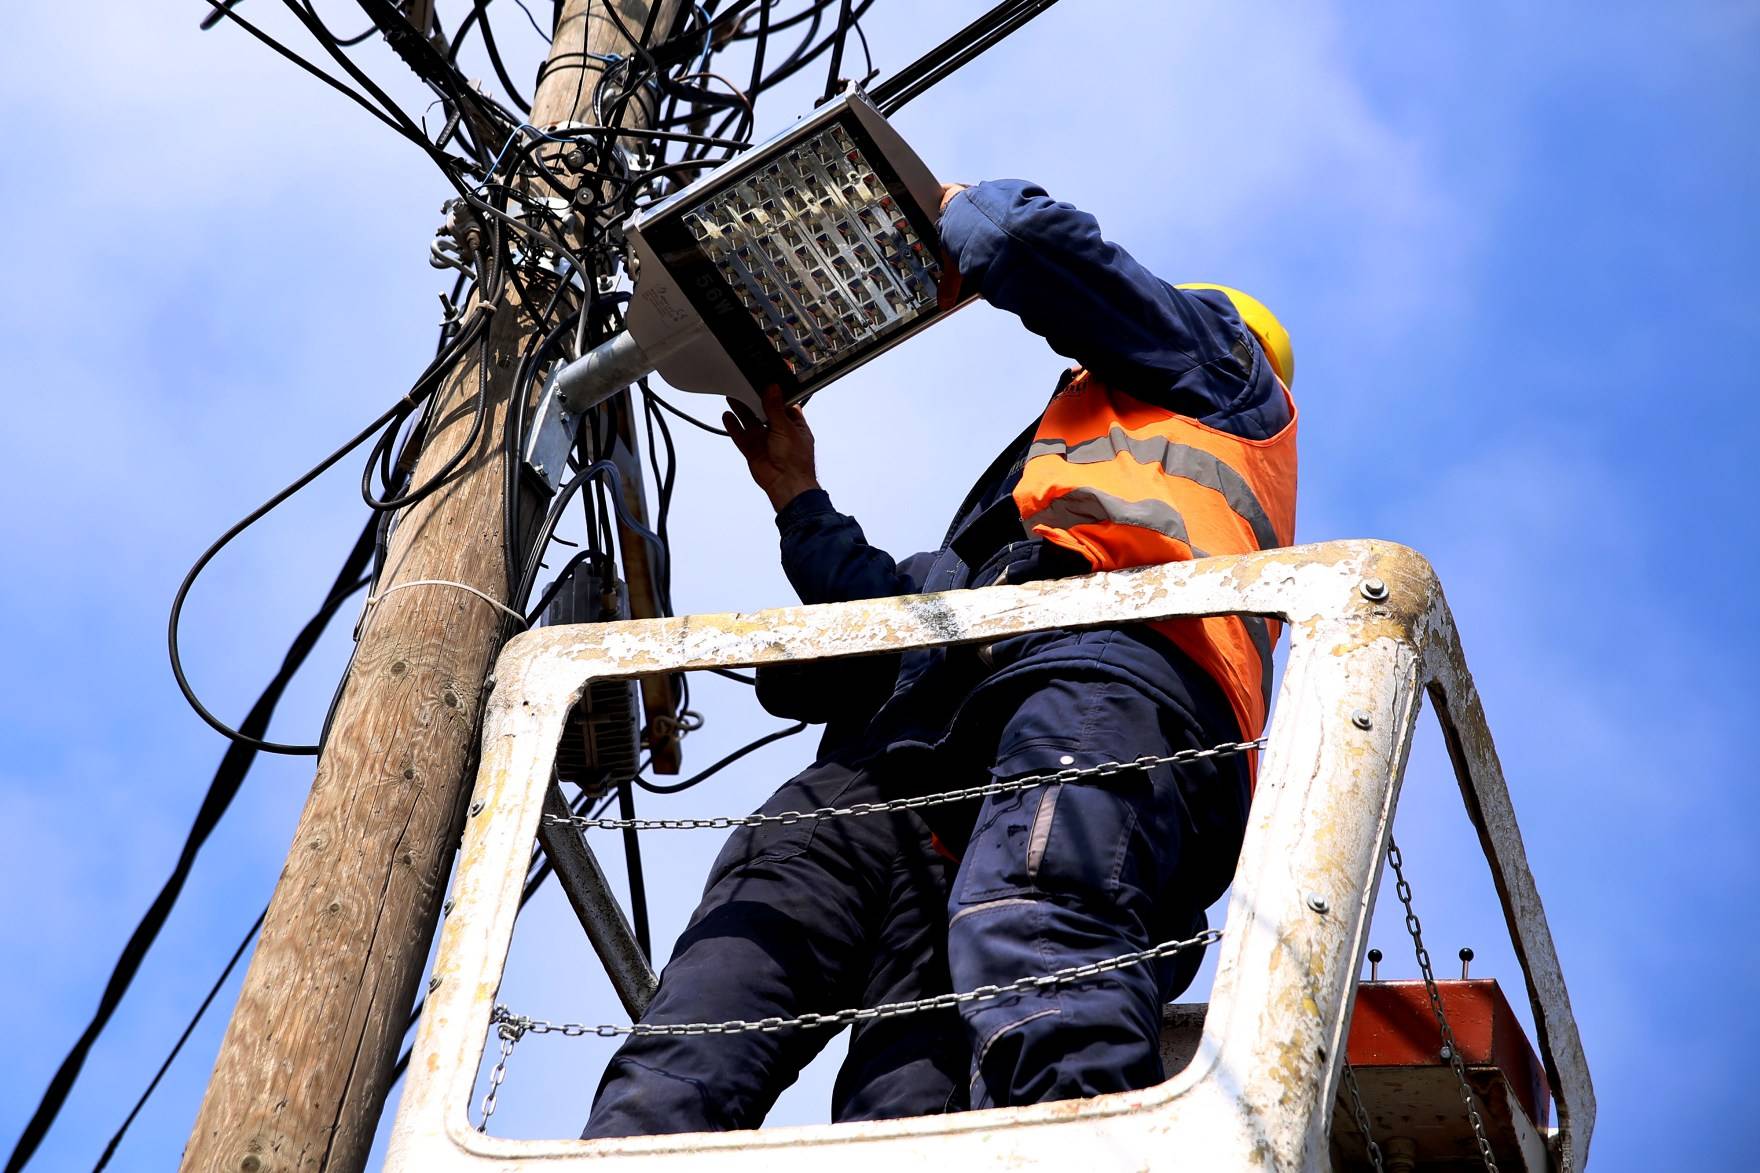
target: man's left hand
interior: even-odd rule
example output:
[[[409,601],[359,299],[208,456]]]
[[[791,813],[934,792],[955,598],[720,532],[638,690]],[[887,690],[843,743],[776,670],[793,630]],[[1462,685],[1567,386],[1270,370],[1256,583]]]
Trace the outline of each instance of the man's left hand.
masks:
[[[746,460],[753,479],[766,494],[778,512],[801,493],[820,487],[816,478],[813,435],[800,408],[787,403],[778,387],[773,385],[764,389],[762,401],[767,419],[761,419],[743,404],[729,399],[730,410],[721,418],[731,438]]]

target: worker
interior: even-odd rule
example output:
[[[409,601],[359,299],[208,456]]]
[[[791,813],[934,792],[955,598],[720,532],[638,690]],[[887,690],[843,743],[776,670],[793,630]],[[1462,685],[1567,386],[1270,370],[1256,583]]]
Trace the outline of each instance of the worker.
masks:
[[[805,415],[769,389],[762,419],[737,405],[724,422],[776,512],[784,570],[804,603],[815,604],[1022,582],[1290,544],[1293,539],[1296,426],[1288,336],[1260,303],[1231,289],[1167,284],[1102,236],[1094,219],[1027,182],[1008,180],[944,188],[938,229],[951,275],[1074,361],[1046,405],[977,479],[939,549],[898,562],[871,544],[819,485]],[[1232,876],[1250,800],[1251,756],[1236,753],[996,793],[976,804],[742,827],[730,836],[643,1020],[652,1024],[778,1019],[920,999],[1103,960],[1196,933]],[[1034,633],[991,643],[760,669],[757,697],[775,715],[826,724],[817,759],[760,808],[769,814],[873,802],[1255,739],[1265,724],[1275,627],[1259,619],[1222,618]],[[1158,1048],[1161,1006],[1192,980],[1196,950],[1073,984],[855,1023],[830,1106],[836,1122],[1075,1098],[1148,1086],[1165,1079]],[[598,1137],[755,1127],[835,1028],[786,1024],[760,1032],[632,1036],[608,1063],[584,1136]],[[910,434],[878,423],[875,475],[913,475]]]

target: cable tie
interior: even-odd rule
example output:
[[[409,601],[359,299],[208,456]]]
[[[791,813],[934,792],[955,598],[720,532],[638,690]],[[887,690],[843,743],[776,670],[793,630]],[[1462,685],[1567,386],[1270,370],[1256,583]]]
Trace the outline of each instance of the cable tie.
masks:
[[[369,609],[389,595],[405,588],[421,586],[445,586],[460,589],[478,597],[517,621],[523,629],[528,625],[524,616],[481,590],[467,584],[446,580],[435,580],[427,579],[397,583],[376,594],[368,597],[365,606]]]

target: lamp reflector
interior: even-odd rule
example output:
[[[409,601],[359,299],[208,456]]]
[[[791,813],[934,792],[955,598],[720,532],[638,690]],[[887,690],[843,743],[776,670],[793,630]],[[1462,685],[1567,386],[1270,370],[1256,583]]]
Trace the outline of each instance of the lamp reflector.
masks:
[[[639,215],[626,226],[636,264],[636,283],[627,317],[628,329],[668,382],[682,389],[727,395],[756,405],[760,388],[775,383],[794,402],[911,335],[950,309],[941,305],[942,270],[935,227],[940,187],[926,168],[861,94],[852,91],[786,132]]]

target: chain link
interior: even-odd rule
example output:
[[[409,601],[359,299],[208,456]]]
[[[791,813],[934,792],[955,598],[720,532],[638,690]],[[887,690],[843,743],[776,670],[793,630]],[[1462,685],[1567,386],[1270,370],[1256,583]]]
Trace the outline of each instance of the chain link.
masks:
[[[983,985],[969,991],[943,994],[917,1000],[884,1004],[873,1007],[752,1020],[733,1020],[714,1023],[595,1025],[580,1023],[557,1023],[513,1014],[498,1004],[491,1018],[505,1040],[509,1031],[515,1039],[526,1034],[558,1034],[569,1037],[716,1035],[833,1026],[947,1008],[1008,995],[1068,985],[1085,979],[1170,956],[1190,948],[1205,947],[1223,938],[1222,930],[1208,930],[1191,938],[1160,943],[1150,948],[1048,973],[1021,978],[1003,985]]]
[[[822,807],[809,810],[702,818],[597,818],[581,815],[544,815],[544,823],[554,826],[569,825],[584,829],[646,830],[727,829],[768,825],[791,825],[810,820],[883,814],[1018,792],[1046,785],[1106,777],[1166,765],[1238,754],[1265,747],[1265,737],[1254,740],[1224,743],[1208,748],[1177,751],[1167,755],[1144,755],[1133,760],[1108,762],[1088,767],[1074,767],[1046,774],[989,783],[943,792],[877,802],[856,803],[845,807]]]
[[[1006,983],[916,1000],[833,1012],[714,1023],[598,1025],[554,1022],[514,1014],[499,1003],[490,1017],[499,1037],[499,1060],[490,1072],[478,1132],[485,1131],[496,1109],[499,1090],[506,1077],[507,1062],[518,1042],[527,1034],[558,1034],[569,1037],[714,1035],[842,1025],[952,1007],[1018,993],[1064,986],[1122,968],[1154,961],[1194,947],[1205,947],[1221,939],[1221,930],[1208,930],[1189,939],[1164,942],[1143,950]],[[1161,755],[1144,755],[1129,761],[1116,761],[894,800],[773,813],[676,819],[598,818],[582,815],[544,815],[545,825],[620,830],[727,829],[768,825],[792,825],[802,821],[883,814],[1024,791],[1041,786],[1105,777],[1173,764],[1240,754],[1265,747],[1265,737]]]
[[[1404,908],[1405,926],[1414,943],[1416,956],[1443,1044],[1443,1056],[1450,1064],[1456,1077],[1482,1161],[1488,1173],[1499,1173],[1490,1143],[1467,1074],[1460,1050],[1445,1013],[1428,954],[1421,935],[1421,926],[1413,907],[1411,888],[1403,873],[1403,859],[1396,842],[1390,836],[1387,858],[1396,878],[1396,892]]]
[[[1360,1095],[1360,1090],[1353,1066],[1346,1060],[1344,1064],[1344,1080],[1349,1096],[1356,1124],[1364,1139],[1367,1157],[1376,1173],[1383,1173],[1383,1156],[1372,1132],[1370,1120]]]
[[[492,1021],[496,1022],[499,1039],[499,1059],[489,1075],[489,1085],[484,1097],[481,1108],[482,1117],[477,1129],[480,1134],[485,1132],[498,1104],[498,1093],[506,1077],[508,1061],[515,1047],[525,1031],[514,1019],[507,1017],[505,1007],[497,1005]]]

